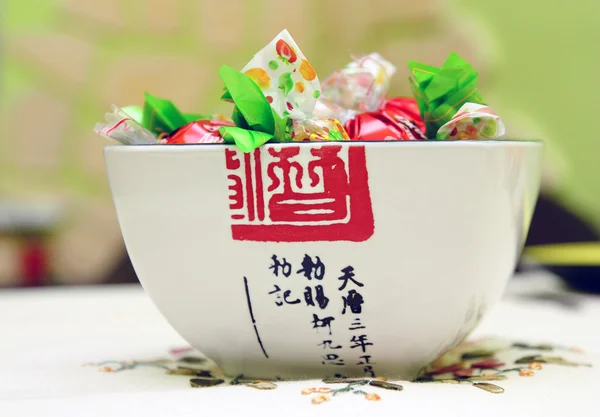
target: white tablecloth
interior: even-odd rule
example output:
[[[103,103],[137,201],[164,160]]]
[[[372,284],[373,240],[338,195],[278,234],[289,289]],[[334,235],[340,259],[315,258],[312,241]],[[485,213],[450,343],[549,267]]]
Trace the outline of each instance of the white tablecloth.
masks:
[[[299,393],[302,388],[323,385],[318,381],[281,382],[275,391],[261,391],[242,386],[191,389],[187,377],[170,376],[155,368],[143,368],[115,373],[103,373],[82,363],[108,360],[149,359],[168,356],[168,349],[186,345],[162,317],[141,289],[136,286],[0,290],[0,416],[51,416],[62,417],[125,416],[129,417],[231,415],[284,416],[385,416],[390,415],[431,416],[437,414],[448,416],[600,416],[599,386],[600,377],[600,346],[600,298],[563,292],[552,275],[538,273],[513,279],[501,304],[494,309],[473,336],[493,336],[535,343],[547,342],[567,346],[577,346],[585,350],[585,361],[595,364],[593,368],[548,366],[533,378],[513,377],[501,384],[507,391],[498,396],[466,385],[432,384],[405,384],[402,392],[378,390],[382,401],[372,402],[356,395],[339,396],[333,401],[316,406]]]

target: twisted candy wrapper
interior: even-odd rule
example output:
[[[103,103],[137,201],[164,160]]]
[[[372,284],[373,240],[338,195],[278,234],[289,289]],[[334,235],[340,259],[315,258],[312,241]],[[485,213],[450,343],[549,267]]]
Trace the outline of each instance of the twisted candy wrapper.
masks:
[[[308,118],[302,119],[294,120],[294,136],[293,140],[298,142],[303,141],[349,141],[350,138],[341,122],[336,119],[329,118],[327,119],[321,119]]]
[[[360,113],[346,123],[345,127],[351,140],[423,140],[427,139],[424,133],[424,125],[419,113],[418,107],[415,101],[409,98],[395,98],[387,101],[378,111],[372,112]]]
[[[409,67],[411,71],[410,83],[426,126],[426,133],[429,138],[435,138],[439,128],[448,122],[465,103],[484,104],[481,94],[477,91],[478,73],[467,62],[455,53],[451,53],[441,69],[409,60]]]
[[[394,66],[377,53],[373,53],[349,63],[345,68],[334,73],[323,83],[323,93],[316,106],[315,113],[320,116],[335,117],[343,121],[346,129],[351,140],[411,140],[424,139],[424,125],[420,116],[419,108],[414,100],[405,98],[397,98],[386,101],[386,95],[389,88],[391,78],[396,70]]]
[[[490,108],[484,105],[472,103],[465,103],[448,123],[442,126],[437,133],[436,138],[442,140],[448,139],[452,140],[459,139],[493,139],[501,137],[505,134],[505,127],[499,116]]]
[[[384,104],[382,108],[387,111],[394,114],[398,118],[404,119],[408,122],[415,125],[421,133],[417,135],[416,139],[426,139],[425,134],[425,124],[420,115],[420,111],[417,103],[414,99],[405,97],[398,97],[387,100]]]
[[[136,121],[150,131],[158,135],[168,135],[187,124],[197,120],[219,118],[212,115],[190,114],[183,113],[169,100],[163,99],[145,92],[145,99],[143,108],[136,106],[129,106],[122,109],[127,113],[131,115]]]
[[[356,110],[343,108],[343,107],[333,102],[324,100],[319,98],[315,105],[314,113],[313,113],[315,117],[323,119],[335,119],[339,121],[343,124],[352,119],[361,112]]]
[[[248,153],[274,138],[276,132],[281,137],[291,137],[291,121],[285,121],[271,108],[267,100],[256,83],[246,75],[225,65],[220,68],[219,74],[226,87],[226,92],[222,99],[235,103],[232,119],[236,126],[224,126],[220,128],[219,132],[227,143],[234,143],[244,152]]]
[[[220,127],[225,126],[233,126],[233,122],[218,120],[199,120],[185,125],[173,132],[162,141],[167,144],[178,144],[221,143],[225,142],[219,131]]]
[[[250,62],[241,71],[247,75],[257,84],[276,113],[281,117],[288,115],[290,111],[296,109],[305,114],[312,114],[316,98],[320,97],[321,91],[320,82],[314,69],[299,48],[287,30],[282,30],[269,44],[256,54]]]
[[[125,145],[133,145],[154,144],[158,143],[156,135],[144,127],[122,109],[113,105],[111,113],[106,113],[105,118],[106,123],[97,123],[94,129],[97,134],[120,142]]]
[[[362,113],[357,116],[346,124],[346,129],[349,135],[352,140],[363,140],[367,141],[376,140],[425,140],[426,138],[420,125],[419,126],[420,117],[415,121],[409,116],[410,111],[405,111],[405,107],[400,107],[398,103],[390,100],[391,104],[383,106],[379,111],[373,112]],[[416,103],[412,103],[413,107],[416,107]],[[408,100],[406,99],[392,99],[395,100]]]
[[[124,108],[113,107],[113,112],[106,115],[108,124],[97,124],[96,129],[97,133],[118,140],[124,144],[129,145],[149,143],[168,144],[195,143],[222,143],[223,140],[218,131],[220,126],[234,125],[227,118],[217,115],[186,114],[181,112],[171,101],[156,97],[146,93],[144,107],[128,106]]]
[[[295,131],[301,137],[297,139],[327,140],[346,135],[341,124],[332,120],[320,121],[312,117],[317,98],[322,92],[316,72],[285,29],[270,43],[253,57],[240,74],[226,66],[222,67],[220,74],[226,86],[226,92],[222,98],[233,102],[235,106],[232,118],[236,126],[220,128],[220,132],[227,142],[235,142],[237,146],[245,152],[249,152],[270,140],[285,142],[294,140]]]
[[[379,53],[372,53],[368,55],[354,60],[344,68],[334,73],[322,83],[323,94],[320,101],[330,102],[344,109],[353,110],[357,112],[368,112],[377,111],[384,101],[389,88],[391,78],[396,71],[396,67],[386,60]]]

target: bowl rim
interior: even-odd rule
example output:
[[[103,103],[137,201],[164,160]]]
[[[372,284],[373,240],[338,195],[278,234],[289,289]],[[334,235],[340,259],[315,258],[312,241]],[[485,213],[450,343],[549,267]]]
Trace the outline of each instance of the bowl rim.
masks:
[[[283,142],[270,142],[263,145],[258,148],[278,146],[303,146],[307,147],[341,145],[346,144],[350,146],[362,145],[368,148],[379,147],[442,147],[455,148],[474,147],[503,147],[503,145],[510,145],[540,147],[545,147],[545,142],[541,139],[488,139],[484,140],[472,139],[465,140],[433,140],[387,141],[383,140],[345,141]],[[142,151],[176,150],[180,151],[193,149],[196,150],[212,150],[229,147],[236,147],[234,143],[170,144],[146,144],[126,145],[118,143],[113,143],[106,146],[104,150],[129,152]]]

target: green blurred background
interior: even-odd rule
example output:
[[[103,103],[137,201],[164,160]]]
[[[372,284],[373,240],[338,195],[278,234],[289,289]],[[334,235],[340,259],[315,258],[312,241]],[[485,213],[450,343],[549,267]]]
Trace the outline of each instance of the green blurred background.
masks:
[[[598,54],[600,2],[594,0],[552,1],[398,0],[253,0],[4,0],[2,7],[2,81],[0,92],[0,121],[4,127],[0,140],[0,205],[17,201],[35,207],[58,203],[63,221],[48,220],[48,228],[60,227],[50,243],[53,279],[60,283],[100,282],[125,253],[106,183],[102,154],[106,141],[94,135],[92,127],[112,105],[141,104],[144,90],[172,99],[184,110],[203,113],[231,111],[228,105],[219,101],[222,86],[216,73],[222,62],[240,68],[282,29],[287,27],[322,78],[348,61],[350,53],[380,52],[400,68],[392,84],[391,95],[409,95],[407,59],[440,64],[452,49],[470,60],[481,72],[481,88],[488,103],[507,121],[510,136],[544,138],[548,144],[545,190],[600,229],[599,142],[590,131],[598,105],[595,101],[599,88],[600,58]],[[16,236],[0,232],[0,285],[15,285],[20,265]]]
[[[555,172],[556,181],[553,188],[554,194],[573,211],[593,223],[596,228],[600,228],[600,141],[591,129],[600,106],[596,100],[600,92],[600,50],[598,46],[600,39],[600,2],[592,0],[552,1],[533,0],[523,1],[511,0],[495,1],[455,0],[455,4],[461,15],[472,15],[491,33],[497,46],[493,76],[486,88],[487,92],[494,95],[494,107],[500,112],[517,111],[522,113],[544,137],[549,146],[549,162]]]

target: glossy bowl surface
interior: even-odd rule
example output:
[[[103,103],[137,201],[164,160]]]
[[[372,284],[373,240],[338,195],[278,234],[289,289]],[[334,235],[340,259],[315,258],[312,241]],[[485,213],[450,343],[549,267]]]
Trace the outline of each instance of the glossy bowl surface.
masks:
[[[140,281],[162,314],[189,343],[216,361],[228,374],[255,378],[288,378],[371,375],[412,379],[419,369],[464,339],[502,294],[520,253],[539,191],[543,145],[539,142],[506,141],[369,142],[269,144],[248,155],[229,145],[198,145],[108,146],[105,153],[111,190],[126,246]]]

